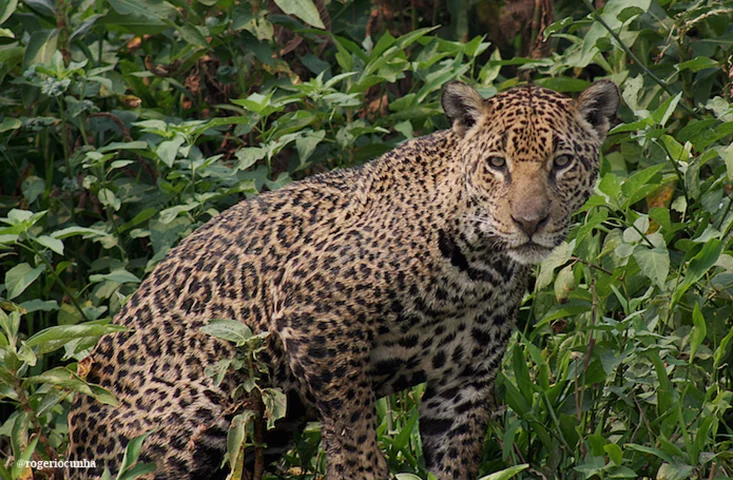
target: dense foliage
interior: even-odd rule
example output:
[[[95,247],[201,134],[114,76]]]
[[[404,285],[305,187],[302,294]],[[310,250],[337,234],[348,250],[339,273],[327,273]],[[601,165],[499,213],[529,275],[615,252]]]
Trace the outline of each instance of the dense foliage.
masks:
[[[62,458],[67,439],[66,417],[72,395],[92,395],[104,402],[116,402],[110,392],[84,381],[85,357],[100,336],[120,330],[109,322],[148,271],[183,237],[234,202],[317,172],[366,162],[409,138],[447,127],[438,102],[442,85],[457,78],[473,83],[486,97],[527,80],[572,94],[585,88],[593,78],[608,77],[620,85],[624,100],[619,123],[609,135],[597,191],[579,214],[567,241],[538,269],[497,382],[498,410],[486,439],[483,470],[487,473],[525,464],[504,474],[528,478],[733,479],[733,240],[733,106],[732,102],[733,1],[609,0],[598,12],[590,2],[555,1],[553,23],[544,23],[551,2],[508,2],[504,9],[531,6],[526,28],[504,28],[504,43],[477,35],[502,17],[501,1],[435,1],[390,2],[361,0],[245,2],[206,0],[57,0],[1,0],[0,9],[0,301],[0,479],[32,478],[15,460]],[[379,402],[381,443],[393,470],[427,477],[419,445],[416,408],[420,387]],[[296,446],[267,478],[315,478],[325,467],[316,426],[306,429]],[[233,459],[245,436],[243,418],[233,429]],[[140,443],[132,442],[128,461],[133,465]],[[139,466],[119,478],[131,478],[145,469]],[[35,470],[36,479],[53,471]]]

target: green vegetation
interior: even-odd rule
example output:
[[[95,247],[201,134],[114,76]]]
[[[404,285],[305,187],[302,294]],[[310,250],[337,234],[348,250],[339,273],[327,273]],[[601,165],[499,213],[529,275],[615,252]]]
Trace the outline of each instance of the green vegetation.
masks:
[[[438,102],[442,85],[457,78],[474,84],[486,97],[527,80],[573,94],[604,75],[619,83],[625,104],[607,142],[598,189],[580,213],[566,243],[538,269],[497,382],[499,409],[486,438],[483,471],[488,473],[526,464],[495,478],[606,478],[733,479],[733,193],[733,64],[733,1],[610,0],[597,12],[591,4],[559,0],[554,4],[555,22],[545,25],[543,10],[528,16],[526,28],[501,30],[512,37],[499,46],[478,35],[503,18],[497,1],[430,1],[392,2],[359,0],[247,2],[204,0],[56,0],[1,0],[0,9],[0,377],[0,479],[32,478],[15,461],[61,459],[67,440],[66,417],[72,395],[90,395],[114,405],[112,394],[84,381],[85,357],[100,336],[121,330],[109,322],[141,280],[175,243],[234,202],[318,172],[366,162],[409,138],[447,127]],[[420,387],[380,401],[380,438],[392,470],[427,478],[419,444],[416,408]],[[291,452],[265,478],[310,479],[325,471],[317,428],[307,428]],[[236,461],[247,419],[240,419],[231,453]],[[134,465],[140,445],[131,441],[127,459]],[[138,464],[118,478],[132,478],[146,469]],[[36,479],[53,473],[35,470]],[[542,6],[550,2],[514,2]]]

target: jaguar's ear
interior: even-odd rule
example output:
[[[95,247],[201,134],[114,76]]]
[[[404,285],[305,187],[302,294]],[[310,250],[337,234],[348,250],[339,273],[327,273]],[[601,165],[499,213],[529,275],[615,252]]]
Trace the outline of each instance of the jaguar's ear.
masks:
[[[488,107],[486,102],[474,88],[464,83],[457,81],[453,81],[446,85],[443,92],[441,102],[443,108],[448,118],[452,123],[454,131],[461,136],[465,135],[466,131],[476,124],[482,116],[488,113]]]
[[[575,106],[576,110],[582,119],[589,123],[597,131],[600,141],[604,140],[616,116],[620,102],[620,96],[618,88],[614,83],[609,80],[600,80],[593,83],[581,93],[575,102]]]

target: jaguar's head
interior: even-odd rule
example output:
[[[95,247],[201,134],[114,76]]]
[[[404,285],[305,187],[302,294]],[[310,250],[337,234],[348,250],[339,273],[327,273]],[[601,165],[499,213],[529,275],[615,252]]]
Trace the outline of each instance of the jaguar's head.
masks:
[[[477,91],[464,83],[452,82],[444,90],[442,104],[456,134],[460,137],[458,154],[462,157],[463,176],[469,205],[467,217],[462,224],[470,226],[466,235],[490,240],[495,248],[503,248],[514,261],[527,264],[541,261],[564,240],[571,214],[585,203],[590,195],[598,173],[600,148],[612,123],[619,105],[619,92],[615,84],[605,79],[592,84],[574,100],[551,90],[530,85],[512,89],[485,100]]]

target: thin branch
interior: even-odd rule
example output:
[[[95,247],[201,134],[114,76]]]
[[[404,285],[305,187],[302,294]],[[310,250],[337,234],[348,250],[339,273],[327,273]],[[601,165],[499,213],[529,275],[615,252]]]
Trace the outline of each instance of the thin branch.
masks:
[[[647,66],[642,63],[636,55],[632,52],[630,48],[626,46],[617,33],[605,22],[596,9],[589,0],[582,0],[590,11],[596,21],[597,21],[607,30],[629,57],[667,93],[673,97],[675,94],[666,83],[654,74]],[[678,104],[689,114],[700,120],[700,118],[698,114],[683,103]]]

